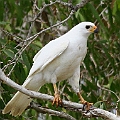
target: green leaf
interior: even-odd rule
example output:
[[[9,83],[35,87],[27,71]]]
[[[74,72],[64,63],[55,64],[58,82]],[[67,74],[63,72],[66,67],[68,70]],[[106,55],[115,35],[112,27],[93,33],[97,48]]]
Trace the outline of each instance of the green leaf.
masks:
[[[28,55],[24,52],[23,51],[22,58],[23,60],[25,65],[27,66],[27,70],[29,71],[31,67],[30,64],[28,57]]]
[[[15,55],[13,51],[9,49],[3,49],[3,51],[8,57],[13,58],[14,58],[14,54]]]
[[[33,44],[36,45],[41,48],[43,47],[42,43],[39,41],[34,41]]]
[[[38,0],[38,7],[40,8],[42,6],[43,2],[43,0]]]
[[[10,24],[10,22],[2,21],[0,21],[0,25],[3,25]]]
[[[108,34],[109,34],[108,30],[107,30],[102,21],[101,18],[100,18],[98,13],[92,4],[88,3],[91,10],[95,17],[99,22],[100,24],[102,29]]]
[[[98,101],[93,105],[96,107],[98,107],[102,105],[100,104],[104,101]]]
[[[111,77],[108,82],[110,82],[106,85],[102,85],[106,88],[109,88],[109,90],[113,81],[113,78]]]
[[[82,16],[82,12],[81,14],[79,9],[75,14],[75,17],[79,19],[80,19],[81,23],[83,21],[85,21],[85,19],[83,15]]]

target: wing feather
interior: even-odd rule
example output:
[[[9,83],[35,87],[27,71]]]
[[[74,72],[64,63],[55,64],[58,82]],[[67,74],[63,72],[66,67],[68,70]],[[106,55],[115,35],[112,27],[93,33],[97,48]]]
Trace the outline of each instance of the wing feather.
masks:
[[[57,38],[59,39],[53,40],[50,42],[45,46],[37,53],[33,59],[34,62],[29,74],[29,76],[30,76],[36,72],[39,71],[39,72],[43,70],[46,66],[56,58],[62,54],[67,48],[69,44],[69,41],[68,40],[64,40]]]

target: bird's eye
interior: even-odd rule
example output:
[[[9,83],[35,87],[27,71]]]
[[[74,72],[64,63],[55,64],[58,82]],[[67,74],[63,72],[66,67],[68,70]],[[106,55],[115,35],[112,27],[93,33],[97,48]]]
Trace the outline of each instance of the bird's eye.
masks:
[[[91,26],[90,25],[86,25],[86,29],[89,29]]]

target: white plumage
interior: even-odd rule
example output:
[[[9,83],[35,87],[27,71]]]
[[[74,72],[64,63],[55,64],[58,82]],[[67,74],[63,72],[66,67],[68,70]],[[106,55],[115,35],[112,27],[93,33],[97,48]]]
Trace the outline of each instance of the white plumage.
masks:
[[[32,67],[26,80],[23,84],[24,87],[30,90],[38,91],[42,85],[43,86],[46,83],[51,83],[55,84],[56,82],[68,79],[69,82],[75,92],[78,93],[79,91],[79,87],[80,69],[80,65],[84,58],[87,52],[87,39],[90,34],[96,30],[96,26],[93,23],[89,22],[84,22],[80,23],[74,27],[68,32],[60,37],[50,42],[45,46],[37,53],[33,59],[34,62]],[[22,113],[30,103],[32,99],[28,96],[27,96],[20,92],[17,92],[14,96],[8,103],[4,109],[3,112],[3,114],[9,113],[10,111],[13,116],[21,115]]]

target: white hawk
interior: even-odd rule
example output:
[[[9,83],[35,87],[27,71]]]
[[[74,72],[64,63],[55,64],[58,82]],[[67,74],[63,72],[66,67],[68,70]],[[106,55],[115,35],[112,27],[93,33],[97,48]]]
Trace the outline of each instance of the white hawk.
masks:
[[[95,23],[87,22],[81,22],[65,34],[58,38],[54,40],[53,40],[46,45],[37,53],[33,59],[34,62],[28,76],[22,86],[29,90],[38,91],[42,85],[43,86],[46,83],[53,83],[55,93],[54,96],[53,104],[56,103],[57,105],[62,102],[56,85],[56,82],[64,80],[68,80],[73,89],[78,95],[81,101],[81,103],[85,104],[87,103],[88,107],[90,104],[83,99],[79,91],[80,68],[81,63],[85,57],[85,56],[87,52],[87,40],[90,34],[94,32],[97,32],[97,27],[93,24]],[[30,97],[20,92],[17,92],[14,96],[7,104],[2,112],[4,114],[9,113],[9,112],[14,116],[21,115],[26,108],[30,103],[32,100]]]

